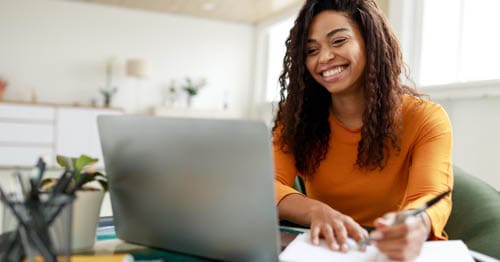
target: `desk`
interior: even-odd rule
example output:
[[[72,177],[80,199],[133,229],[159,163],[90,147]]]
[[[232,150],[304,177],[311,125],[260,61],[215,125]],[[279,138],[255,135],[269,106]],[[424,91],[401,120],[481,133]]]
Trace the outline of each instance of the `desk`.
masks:
[[[114,234],[100,234],[93,251],[80,254],[88,257],[80,256],[76,259],[72,260],[76,262],[97,261],[127,261],[127,255],[134,259],[128,261],[139,260],[145,261],[149,260],[153,260],[157,261],[161,259],[165,261],[211,261],[208,259],[175,252],[153,249],[138,245],[127,243],[119,239],[118,240]],[[282,240],[281,249],[283,250],[297,235],[309,231],[306,229],[284,226],[280,226],[280,236]],[[474,251],[470,250],[470,254],[476,261],[489,262],[498,262],[499,260]],[[100,256],[100,260],[96,258]]]
[[[165,261],[211,261],[209,259],[171,251],[160,250],[146,247],[125,242],[119,239],[117,239],[114,233],[100,234],[98,232],[98,241],[97,241],[93,251],[80,253],[78,259],[72,259],[76,262],[82,261],[87,261],[85,257],[94,258],[93,256],[102,256],[102,261],[124,261],[126,255],[132,256],[134,260],[153,260],[157,261],[161,259]],[[282,250],[300,233],[307,231],[307,229],[283,226],[280,227],[281,247]],[[112,255],[116,255],[117,256],[109,257]],[[96,259],[93,261],[100,261]]]

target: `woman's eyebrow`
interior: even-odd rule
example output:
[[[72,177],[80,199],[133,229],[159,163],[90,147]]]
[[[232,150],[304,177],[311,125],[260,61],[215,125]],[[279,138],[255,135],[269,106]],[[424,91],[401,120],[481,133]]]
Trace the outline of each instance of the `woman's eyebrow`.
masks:
[[[348,31],[348,29],[346,28],[337,28],[332,30],[326,34],[327,37],[331,37],[336,34],[343,31]],[[307,43],[317,42],[318,41],[312,38],[308,38]]]
[[[336,28],[338,29],[334,29],[328,33],[327,34],[327,35],[325,36],[330,37],[340,32],[344,31],[348,31],[348,29],[346,28]]]

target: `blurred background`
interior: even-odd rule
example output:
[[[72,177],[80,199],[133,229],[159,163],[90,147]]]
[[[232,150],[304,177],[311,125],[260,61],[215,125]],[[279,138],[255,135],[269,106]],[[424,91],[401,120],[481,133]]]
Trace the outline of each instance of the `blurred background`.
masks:
[[[17,167],[26,168],[35,163],[38,155],[45,155],[53,167],[55,154],[76,155],[85,153],[102,159],[94,118],[100,114],[143,114],[159,116],[256,119],[271,124],[278,95],[278,76],[281,71],[285,39],[303,1],[299,0],[0,0],[0,173],[6,173]],[[500,50],[500,37],[496,29],[500,24],[500,0],[378,0],[379,4],[388,17],[400,40],[411,77],[419,91],[430,95],[431,99],[443,105],[451,118],[454,131],[453,163],[500,190],[500,100]]]

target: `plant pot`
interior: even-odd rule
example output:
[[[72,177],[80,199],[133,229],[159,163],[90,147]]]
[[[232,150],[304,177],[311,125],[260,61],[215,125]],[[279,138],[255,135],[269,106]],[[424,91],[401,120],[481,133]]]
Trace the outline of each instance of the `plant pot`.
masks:
[[[93,248],[96,240],[96,232],[98,224],[100,210],[105,192],[101,191],[76,191],[76,198],[73,204],[72,239],[72,251],[80,251]]]

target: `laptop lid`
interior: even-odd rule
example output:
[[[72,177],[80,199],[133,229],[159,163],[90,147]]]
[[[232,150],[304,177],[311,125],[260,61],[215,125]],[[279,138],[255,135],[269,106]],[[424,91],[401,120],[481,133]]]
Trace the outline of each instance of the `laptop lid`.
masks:
[[[278,218],[274,201],[273,170],[269,129],[262,123],[241,120],[185,119],[141,116],[98,116],[98,125],[106,171],[109,181],[109,189],[117,236],[128,242],[222,260],[239,261],[278,261],[279,243]]]

